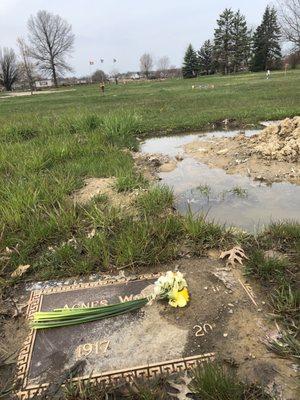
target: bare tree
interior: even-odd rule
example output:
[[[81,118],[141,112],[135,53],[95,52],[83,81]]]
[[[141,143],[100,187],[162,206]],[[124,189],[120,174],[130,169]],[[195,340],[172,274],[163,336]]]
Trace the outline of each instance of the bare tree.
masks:
[[[120,73],[119,72],[116,68],[114,69],[110,72],[110,77],[114,79],[115,83],[118,84],[119,78]]]
[[[56,87],[57,83],[58,74],[62,75],[67,71],[72,71],[72,69],[66,60],[66,56],[70,55],[73,49],[74,39],[74,35],[70,24],[59,16],[48,12],[44,10],[39,10],[36,16],[31,16],[28,21],[29,38],[31,46],[30,49],[31,56],[35,59],[40,70],[48,75],[51,74]]]
[[[153,66],[153,61],[152,57],[149,53],[145,53],[141,56],[140,61],[140,70],[145,74],[147,78],[149,77],[149,73],[151,69]]]
[[[13,49],[9,48],[3,48],[3,50],[0,49],[0,83],[4,86],[7,91],[11,91],[13,83],[17,81],[18,77],[18,67],[17,58],[15,53]]]
[[[96,70],[93,74],[91,78],[92,78],[92,82],[105,82],[107,79],[106,75],[103,70],[97,69],[99,70]]]
[[[115,78],[119,76],[120,74],[118,70],[119,69],[113,68],[115,69],[112,69],[109,75],[113,78]]]
[[[19,48],[20,56],[21,60],[20,67],[20,74],[23,75],[29,86],[31,91],[33,91],[35,87],[35,66],[31,59],[30,54],[30,50],[28,46],[23,38],[17,38],[17,44]]]
[[[164,73],[167,71],[170,65],[170,60],[168,56],[162,56],[157,62],[157,67],[158,71],[160,71]]]
[[[279,9],[278,11],[280,19],[281,27],[283,33],[286,40],[292,43],[295,51],[300,51],[300,0],[278,0]]]

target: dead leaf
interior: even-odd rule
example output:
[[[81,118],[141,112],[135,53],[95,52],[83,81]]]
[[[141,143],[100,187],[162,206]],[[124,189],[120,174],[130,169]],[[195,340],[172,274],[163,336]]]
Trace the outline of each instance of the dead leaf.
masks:
[[[6,247],[4,251],[5,254],[12,254],[13,252],[13,250],[8,247]]]
[[[245,254],[243,249],[239,246],[236,246],[234,247],[228,251],[221,252],[220,258],[222,259],[228,256],[228,258],[226,262],[226,266],[230,266],[230,264],[233,268],[236,264],[236,262],[237,262],[242,265],[243,265],[243,259],[248,259],[248,258]]]
[[[188,399],[187,395],[191,393],[191,389],[190,391],[189,386],[192,380],[188,375],[186,371],[183,377],[181,377],[181,382],[183,383],[178,384],[173,383],[175,382],[168,382],[171,387],[178,391],[178,393],[168,393],[169,395],[178,400],[184,400]]]
[[[20,304],[14,304],[15,306],[15,310],[12,316],[14,318],[16,318],[22,315],[23,315],[26,310],[28,306],[28,302]]]
[[[91,232],[88,233],[87,237],[89,238],[93,238],[95,236],[96,232],[96,231],[94,227],[91,231]]]
[[[29,263],[28,265],[22,265],[18,266],[18,267],[11,275],[12,278],[16,278],[22,276],[30,267]]]

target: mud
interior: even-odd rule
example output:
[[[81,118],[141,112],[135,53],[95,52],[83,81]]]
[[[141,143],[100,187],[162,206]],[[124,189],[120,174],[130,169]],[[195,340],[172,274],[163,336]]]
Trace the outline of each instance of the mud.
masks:
[[[91,177],[84,180],[84,186],[73,193],[70,197],[75,204],[86,205],[98,196],[102,196],[106,197],[110,205],[117,207],[129,209],[132,205],[138,195],[144,189],[136,189],[129,192],[124,192],[118,193],[115,187],[116,177],[104,178]],[[158,179],[157,174],[160,169],[173,170],[176,166],[176,162],[168,157],[160,155],[146,155],[134,152],[130,152],[135,162],[135,167],[136,171],[144,176],[148,181],[152,182]]]
[[[155,181],[158,177],[158,172],[171,172],[176,168],[178,161],[177,159],[164,154],[156,153],[152,153],[150,154],[138,152],[139,153],[132,153],[132,156],[135,162],[137,168],[145,177],[151,181]]]
[[[227,173],[245,175],[260,181],[264,181],[268,183],[286,181],[300,185],[300,117],[296,117],[292,119],[286,119],[277,124],[268,126],[258,134],[248,137],[242,132],[238,135],[232,138],[214,138],[207,140],[198,140],[184,146],[186,153],[196,159],[200,160],[211,167],[224,169]]]
[[[267,386],[271,394],[280,399],[296,400],[298,395],[297,374],[294,369],[293,361],[278,357],[267,349],[264,343],[267,337],[276,336],[277,329],[274,323],[270,318],[271,309],[266,300],[266,294],[260,285],[254,280],[245,278],[243,267],[229,268],[224,268],[224,263],[216,259],[220,252],[213,250],[210,258],[194,259],[183,259],[178,262],[177,268],[186,274],[192,296],[188,311],[181,310],[179,318],[174,311],[173,321],[176,325],[179,321],[182,326],[190,326],[191,322],[198,327],[189,332],[187,348],[192,352],[197,347],[201,352],[212,351],[216,353],[216,357],[221,361],[237,368],[238,374],[242,380],[254,382]],[[239,280],[245,285],[252,290],[257,306],[254,305],[239,282]],[[197,329],[203,328],[203,323],[208,323],[214,328],[203,335],[202,329],[196,337]],[[174,265],[166,265],[162,270],[174,269]],[[217,278],[216,274],[222,277],[223,271],[223,278]]]

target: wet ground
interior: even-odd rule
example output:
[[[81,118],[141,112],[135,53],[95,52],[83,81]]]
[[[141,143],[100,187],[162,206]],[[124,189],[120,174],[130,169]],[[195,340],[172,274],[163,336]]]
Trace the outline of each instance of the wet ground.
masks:
[[[229,226],[235,226],[253,233],[260,230],[272,221],[288,219],[300,220],[300,186],[284,182],[269,185],[244,176],[227,174],[223,169],[211,168],[186,154],[183,146],[198,140],[205,140],[215,137],[232,137],[238,134],[240,130],[236,131],[221,131],[198,134],[178,135],[174,136],[151,138],[144,141],[141,146],[141,152],[167,155],[171,157],[182,156],[183,160],[177,163],[176,168],[169,172],[160,172],[161,183],[170,186],[173,190],[176,197],[175,204],[180,213],[186,213],[189,209],[194,213],[203,213],[217,222]],[[258,130],[247,130],[244,135],[250,136],[258,132]]]

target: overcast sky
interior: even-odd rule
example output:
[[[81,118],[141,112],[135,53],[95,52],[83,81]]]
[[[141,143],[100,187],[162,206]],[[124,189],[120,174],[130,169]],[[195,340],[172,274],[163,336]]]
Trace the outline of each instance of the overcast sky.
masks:
[[[168,55],[172,65],[181,66],[184,51],[190,42],[198,49],[205,39],[212,38],[218,15],[228,6],[237,11],[238,7],[246,17],[249,25],[254,26],[260,23],[264,9],[270,1],[262,0],[146,0],[0,0],[0,47],[16,47],[16,36],[27,36],[26,27],[28,17],[41,9],[47,10],[60,15],[72,24],[75,35],[75,49],[71,63],[77,76],[87,74],[100,67],[109,73],[115,66],[120,72],[139,69],[139,57],[145,52],[150,52],[156,61],[160,56]],[[89,67],[89,60],[95,61],[95,66]],[[104,63],[100,64],[100,58],[104,58]],[[113,58],[118,60],[113,66]]]

